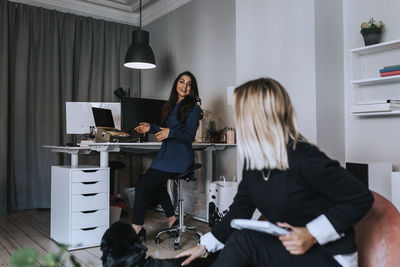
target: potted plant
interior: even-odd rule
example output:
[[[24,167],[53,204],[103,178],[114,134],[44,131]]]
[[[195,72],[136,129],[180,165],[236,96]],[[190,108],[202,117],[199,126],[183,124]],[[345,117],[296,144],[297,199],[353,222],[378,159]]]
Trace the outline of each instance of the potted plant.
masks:
[[[381,40],[381,36],[384,25],[382,21],[379,21],[379,23],[376,23],[372,17],[368,22],[363,22],[361,25],[361,29],[360,33],[363,35],[365,46],[367,46],[379,43]]]

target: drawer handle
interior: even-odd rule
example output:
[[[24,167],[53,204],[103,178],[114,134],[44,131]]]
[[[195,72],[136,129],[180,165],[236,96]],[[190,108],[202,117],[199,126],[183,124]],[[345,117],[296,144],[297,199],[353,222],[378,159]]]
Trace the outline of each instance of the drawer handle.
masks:
[[[88,228],[84,228],[80,230],[87,231],[88,231],[96,229],[98,227],[92,227]]]
[[[88,185],[91,184],[95,184],[99,182],[96,181],[94,182],[82,182],[82,184]]]
[[[98,194],[99,193],[90,193],[86,194],[82,194],[82,196],[88,197],[89,196],[94,196]]]
[[[84,172],[89,173],[93,172],[97,172],[99,170],[81,170]]]
[[[81,212],[86,214],[93,213],[97,212],[97,210],[90,210],[88,211],[81,211]]]

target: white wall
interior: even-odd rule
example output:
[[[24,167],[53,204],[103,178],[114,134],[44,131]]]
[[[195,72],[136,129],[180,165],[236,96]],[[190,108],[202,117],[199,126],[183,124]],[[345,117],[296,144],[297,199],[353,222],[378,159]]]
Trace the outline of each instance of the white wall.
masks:
[[[354,0],[350,1],[343,1],[344,31],[344,43],[345,63],[344,67],[345,79],[345,103],[346,107],[345,111],[346,133],[346,161],[357,162],[392,162],[398,171],[400,167],[400,116],[386,117],[372,117],[362,118],[350,115],[351,99],[350,70],[350,49],[363,46],[363,40],[359,31],[361,22],[368,21],[372,16],[377,21],[382,20],[385,25],[384,37],[382,41],[387,41],[400,39],[400,18],[399,14],[400,6],[400,1],[394,0]]]
[[[226,87],[235,84],[236,80],[235,73],[235,2],[231,0],[193,0],[188,3],[145,27],[150,33],[150,42],[156,57],[157,69],[142,71],[142,88],[141,97],[167,99],[169,95],[173,81],[177,74],[189,69],[196,76],[202,101],[202,108],[213,112],[216,129],[221,129],[226,126],[233,127],[232,107],[226,104],[227,96]],[[223,174],[230,177],[236,174],[236,152],[234,148],[216,153],[216,171],[218,175]]]
[[[343,20],[342,1],[315,1],[315,32],[316,84],[316,112],[317,134],[317,143],[321,150],[325,152],[329,156],[340,161],[344,167],[345,158],[345,133],[344,110],[344,86],[343,81],[344,77],[343,66],[344,62],[343,47]]]
[[[300,130],[311,142],[316,142],[316,101],[315,78],[315,47],[314,14],[314,1],[285,0],[287,1],[257,0],[250,1],[244,0],[236,0],[236,61],[236,75],[238,85],[253,78],[264,77],[270,77],[279,81],[288,91],[295,108]]]
[[[316,144],[331,157],[344,163],[344,128],[343,59],[342,8],[341,1],[298,1],[294,0],[278,1],[253,0],[255,1],[236,0],[236,56],[237,60],[236,71],[237,83],[241,83],[254,78],[265,76],[274,78],[283,84],[288,91],[295,107],[300,130],[307,139]]]

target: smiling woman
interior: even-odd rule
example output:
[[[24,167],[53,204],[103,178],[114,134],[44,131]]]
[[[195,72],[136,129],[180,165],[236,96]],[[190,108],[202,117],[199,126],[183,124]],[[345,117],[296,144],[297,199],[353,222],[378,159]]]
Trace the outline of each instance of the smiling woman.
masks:
[[[194,162],[194,154],[191,143],[194,141],[195,136],[202,114],[196,78],[191,72],[187,71],[178,75],[174,81],[172,86],[170,95],[168,100],[163,107],[161,117],[162,127],[148,122],[142,122],[134,129],[140,133],[145,133],[149,132],[155,135],[156,139],[162,142],[161,149],[154,159],[149,169],[141,178],[136,185],[132,225],[139,237],[146,237],[145,229],[142,227],[147,206],[150,199],[157,198],[162,206],[168,219],[168,227],[174,226],[178,223],[174,213],[174,209],[167,191],[164,185],[169,178],[177,174],[185,172]]]

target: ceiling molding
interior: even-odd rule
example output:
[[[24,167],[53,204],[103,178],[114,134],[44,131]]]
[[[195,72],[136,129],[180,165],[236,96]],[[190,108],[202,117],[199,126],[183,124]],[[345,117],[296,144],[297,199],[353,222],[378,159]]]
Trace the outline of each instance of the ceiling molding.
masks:
[[[99,19],[137,26],[139,26],[139,4],[140,0],[10,0],[8,1],[41,7],[62,12],[71,13],[83,16],[87,16]],[[142,0],[142,26],[146,25],[187,3],[191,0]]]
[[[86,1],[76,0],[15,0],[9,0],[15,2],[36,6],[67,13],[71,13],[79,15],[92,17],[97,19],[101,19],[120,23],[133,25],[135,26],[138,24],[139,18],[138,14],[132,12],[119,10],[118,9],[110,8],[100,5],[95,5]]]
[[[183,5],[191,1],[192,0],[161,0],[156,2],[156,4],[154,4],[143,10],[142,24],[145,25],[149,24],[154,21],[163,16],[169,13]]]

